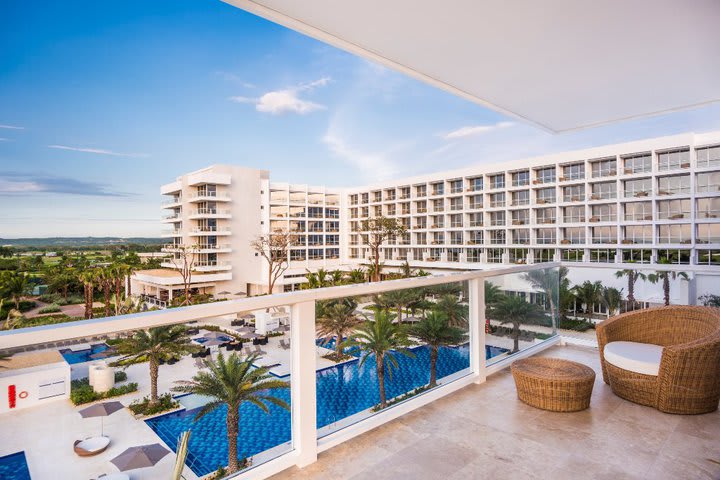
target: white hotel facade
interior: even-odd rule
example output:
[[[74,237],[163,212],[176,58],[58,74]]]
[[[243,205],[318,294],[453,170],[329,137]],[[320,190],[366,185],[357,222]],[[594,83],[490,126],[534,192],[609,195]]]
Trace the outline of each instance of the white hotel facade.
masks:
[[[555,154],[492,165],[483,165],[352,188],[338,189],[271,182],[267,171],[218,164],[183,176],[161,188],[165,200],[166,252],[173,253],[177,245],[200,245],[193,285],[212,293],[226,292],[254,294],[264,292],[267,281],[265,266],[249,245],[255,237],[281,229],[298,233],[298,243],[289,250],[289,266],[278,288],[291,291],[304,281],[306,270],[354,268],[371,260],[365,232],[361,231],[362,219],[381,215],[396,218],[406,226],[407,234],[384,245],[380,259],[389,269],[407,261],[411,266],[435,272],[490,268],[509,263],[572,262],[571,275],[623,286],[622,280],[615,280],[613,274],[625,264],[650,269],[663,258],[692,272],[693,281],[678,283],[673,301],[693,303],[698,294],[720,292],[714,285],[720,276],[720,131],[698,134],[691,133]],[[176,272],[152,270],[135,274],[133,291],[166,298],[181,289],[182,282]],[[647,288],[646,301],[659,301],[658,295]],[[638,298],[643,298],[643,286],[639,286]],[[163,265],[172,268],[170,260]]]

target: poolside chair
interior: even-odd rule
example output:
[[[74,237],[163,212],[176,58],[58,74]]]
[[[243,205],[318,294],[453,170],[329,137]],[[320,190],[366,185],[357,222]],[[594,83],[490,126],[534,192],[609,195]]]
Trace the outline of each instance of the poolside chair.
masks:
[[[246,356],[250,356],[252,353],[250,347],[244,347],[243,351]]]
[[[98,455],[107,449],[110,443],[110,438],[103,436],[99,437],[94,437],[83,440],[76,440],[73,445],[73,449],[76,454],[83,457]]]
[[[290,345],[286,343],[284,339],[281,339],[279,342],[280,346],[285,350],[286,350],[290,349]]]
[[[254,345],[254,352],[260,354],[266,354],[267,352],[262,350],[260,346],[258,345]]]
[[[204,362],[201,358],[197,357],[195,359],[195,365],[198,369],[202,369],[206,367]]]

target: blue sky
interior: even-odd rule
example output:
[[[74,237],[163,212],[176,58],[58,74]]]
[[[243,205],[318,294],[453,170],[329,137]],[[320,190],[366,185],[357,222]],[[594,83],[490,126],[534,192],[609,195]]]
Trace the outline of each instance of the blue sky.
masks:
[[[686,131],[705,131],[720,128],[720,107],[716,106],[556,136],[513,120],[256,17],[221,2],[204,0],[39,2],[8,0],[0,3],[0,238],[39,236],[156,236],[160,233],[159,186],[181,174],[214,163],[232,163],[271,170],[272,180],[346,186],[390,178]]]

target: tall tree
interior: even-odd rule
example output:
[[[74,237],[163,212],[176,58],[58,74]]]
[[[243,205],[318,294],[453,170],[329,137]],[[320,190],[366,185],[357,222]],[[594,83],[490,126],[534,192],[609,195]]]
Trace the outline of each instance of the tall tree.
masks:
[[[670,305],[670,291],[671,287],[670,280],[681,279],[689,282],[689,277],[686,272],[676,271],[659,270],[654,273],[648,274],[647,279],[653,284],[661,282],[663,290],[664,303],[665,307]],[[668,263],[662,261],[658,263]]]
[[[105,317],[110,317],[110,304],[111,292],[114,285],[114,273],[110,266],[97,268],[97,279],[103,293],[104,313]]]
[[[604,304],[608,311],[609,316],[613,316],[619,311],[622,304],[622,290],[619,290],[613,287],[604,287],[602,291],[601,298],[602,303]]]
[[[400,368],[395,355],[399,354],[411,357],[415,357],[407,348],[412,345],[405,329],[401,324],[393,323],[393,315],[376,308],[373,321],[366,316],[366,320],[346,343],[346,345],[358,347],[362,352],[359,363],[362,367],[371,356],[375,355],[380,401],[380,408],[385,408],[387,404],[385,382],[386,371],[391,378],[393,369]]]
[[[20,309],[20,302],[30,291],[31,287],[30,278],[28,274],[24,272],[9,271],[5,271],[0,279],[0,291],[2,295],[9,298],[14,302],[16,311]]]
[[[268,272],[268,294],[272,294],[276,283],[289,266],[289,249],[294,243],[295,234],[282,230],[278,229],[269,234],[259,236],[251,242],[251,246],[255,252],[263,258],[267,264]]]
[[[602,296],[603,286],[600,281],[592,282],[587,280],[580,285],[576,285],[572,289],[578,301],[584,306],[584,310],[588,321],[590,321],[594,312],[595,305],[602,302]]]
[[[238,472],[240,466],[238,460],[238,443],[239,427],[241,423],[240,408],[243,403],[248,402],[258,407],[266,413],[270,413],[268,404],[275,404],[289,411],[289,405],[283,400],[272,394],[273,390],[290,388],[289,383],[270,376],[268,367],[257,367],[253,365],[259,356],[253,354],[244,359],[233,353],[226,359],[221,352],[215,361],[205,361],[208,370],[196,373],[191,381],[179,381],[172,390],[179,393],[193,393],[210,397],[211,401],[203,406],[194,417],[196,421],[224,405],[227,407],[226,420],[228,451],[228,473]]]
[[[79,279],[83,285],[84,289],[84,306],[85,304],[84,319],[92,319],[94,315],[93,309],[94,297],[94,292],[95,288],[98,283],[98,272],[96,268],[90,267],[81,271],[79,275]]]
[[[440,346],[452,345],[456,345],[464,342],[467,336],[464,330],[450,325],[447,317],[443,312],[433,311],[428,314],[425,318],[410,328],[410,334],[429,347],[430,351],[430,372],[429,387],[432,388],[436,386],[437,382],[437,363]]]
[[[118,364],[125,365],[149,361],[149,368],[151,388],[149,407],[154,406],[159,402],[158,389],[159,366],[161,361],[200,351],[204,348],[192,343],[190,337],[187,333],[187,328],[183,325],[171,325],[151,328],[147,330],[139,330],[131,337],[122,340],[116,347],[118,352],[122,357],[118,360]]]
[[[534,270],[524,274],[524,279],[530,283],[535,288],[544,293],[549,305],[551,316],[551,324],[553,333],[557,330],[557,305],[559,297],[560,284],[567,275],[568,270],[567,267],[561,267],[557,269],[552,268],[539,270]]]
[[[361,231],[368,232],[367,239],[367,244],[371,251],[372,257],[371,281],[375,282],[380,280],[380,249],[385,242],[391,239],[405,234],[408,229],[397,219],[381,216],[367,219],[361,221]]]
[[[624,269],[615,272],[615,277],[619,279],[627,276],[628,287],[628,291],[627,298],[629,305],[630,303],[631,310],[634,310],[636,302],[635,295],[635,285],[639,279],[646,280],[647,276],[643,273],[636,270],[630,269]]]
[[[347,279],[348,283],[354,284],[365,283],[367,280],[367,272],[362,268],[356,268],[348,272]]]
[[[460,301],[457,295],[449,294],[445,294],[436,302],[436,306],[433,308],[446,316],[450,326],[455,327],[467,328],[468,324],[468,314],[469,316],[468,306]]]
[[[180,274],[183,282],[184,290],[184,305],[189,305],[191,302],[190,295],[191,297],[190,289],[194,268],[197,260],[199,249],[198,245],[195,244],[191,245],[182,244],[174,247],[176,251],[171,259],[174,266]]]
[[[318,312],[316,324],[317,334],[322,337],[327,341],[335,337],[335,353],[338,360],[343,357],[343,344],[345,337],[349,336],[353,332],[360,322],[355,312],[358,303],[352,299],[346,298],[348,299],[338,300],[322,301],[323,307],[318,308]]]
[[[512,334],[514,345],[511,353],[519,352],[519,338],[522,324],[539,324],[547,320],[541,308],[534,304],[529,303],[523,297],[512,295],[505,295],[491,307],[488,313],[488,317],[499,321],[504,324],[508,323],[512,324],[513,330]]]

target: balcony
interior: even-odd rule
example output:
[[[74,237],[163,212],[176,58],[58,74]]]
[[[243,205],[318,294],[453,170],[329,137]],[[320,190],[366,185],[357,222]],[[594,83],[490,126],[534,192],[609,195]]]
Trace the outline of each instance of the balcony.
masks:
[[[181,205],[182,203],[182,197],[178,196],[165,200],[161,202],[161,207],[164,209],[169,208],[173,208]]]
[[[161,237],[163,238],[178,237],[182,236],[182,230],[178,229],[173,229],[171,230],[163,230],[161,233]]]
[[[192,194],[188,196],[188,202],[194,203],[206,201],[223,202],[230,202],[231,199],[226,193],[222,192],[204,191],[206,192],[199,192]]]
[[[219,235],[231,235],[230,227],[216,227],[207,226],[203,227],[197,227],[193,228],[190,232],[190,236],[196,236]]]
[[[190,219],[212,218],[223,219],[231,219],[231,210],[227,209],[204,208],[192,210],[189,216]]]
[[[161,221],[163,223],[172,223],[180,221],[182,217],[181,216],[180,214],[172,214],[174,215],[169,215],[162,218]]]

